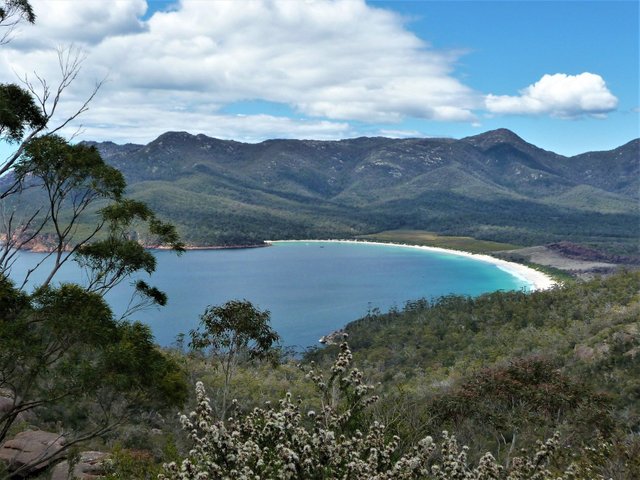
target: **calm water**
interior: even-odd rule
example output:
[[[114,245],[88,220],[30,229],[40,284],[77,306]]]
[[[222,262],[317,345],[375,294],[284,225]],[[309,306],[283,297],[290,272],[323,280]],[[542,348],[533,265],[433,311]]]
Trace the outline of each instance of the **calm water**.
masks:
[[[271,323],[281,336],[285,345],[301,348],[317,344],[319,338],[366,314],[369,309],[378,308],[383,311],[393,307],[402,308],[406,301],[424,297],[431,298],[453,293],[472,295],[498,290],[513,290],[528,288],[526,282],[509,274],[493,265],[459,256],[393,246],[347,243],[283,242],[268,248],[190,251],[179,257],[170,252],[157,251],[158,267],[150,282],[169,294],[169,304],[160,310],[155,308],[135,314],[134,318],[150,325],[159,344],[171,345],[179,333],[186,333],[198,324],[198,317],[208,305],[219,305],[231,299],[248,299],[259,308],[271,310]],[[108,300],[116,312],[123,310],[129,300],[130,286],[123,284],[109,294]],[[11,274],[17,278],[41,256],[33,253],[23,253]],[[58,281],[82,281],[78,269],[70,263],[58,277]]]

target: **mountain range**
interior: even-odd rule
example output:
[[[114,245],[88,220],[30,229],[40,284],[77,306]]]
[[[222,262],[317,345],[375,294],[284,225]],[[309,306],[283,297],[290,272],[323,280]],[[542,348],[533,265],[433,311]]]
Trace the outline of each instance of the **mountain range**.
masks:
[[[632,250],[640,235],[640,138],[615,149],[566,157],[534,146],[507,129],[500,129],[461,139],[439,138],[388,139],[379,137],[326,141],[304,140],[269,140],[254,145],[180,132],[167,132],[146,145],[86,142],[95,146],[107,162],[124,172],[132,196],[148,202],[159,214],[177,224],[186,241],[194,245],[256,244],[268,239],[348,237],[390,229],[409,228],[528,245],[565,240]]]

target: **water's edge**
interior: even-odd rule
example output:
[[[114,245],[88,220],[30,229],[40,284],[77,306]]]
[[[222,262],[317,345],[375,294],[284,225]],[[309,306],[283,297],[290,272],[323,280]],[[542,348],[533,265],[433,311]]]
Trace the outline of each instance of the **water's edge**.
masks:
[[[450,254],[485,262],[492,264],[515,277],[528,283],[530,291],[549,289],[557,285],[557,282],[549,275],[522,264],[501,259],[485,254],[479,254],[458,250],[427,246],[397,243],[341,239],[330,239],[326,240],[266,240],[267,244],[304,243],[350,243],[389,246],[418,249],[427,251]]]

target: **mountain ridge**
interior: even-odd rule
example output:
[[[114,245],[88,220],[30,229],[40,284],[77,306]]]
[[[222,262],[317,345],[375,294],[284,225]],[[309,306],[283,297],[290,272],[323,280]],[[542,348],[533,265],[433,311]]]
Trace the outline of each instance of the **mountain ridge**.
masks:
[[[187,241],[197,244],[245,244],[271,238],[316,238],[332,236],[350,236],[395,228],[418,228],[445,234],[463,234],[491,240],[498,239],[523,244],[568,240],[595,241],[608,236],[627,244],[637,234],[640,170],[640,140],[636,139],[615,149],[567,157],[537,147],[505,128],[459,139],[362,137],[332,141],[274,139],[252,144],[178,132],[167,132],[145,145],[85,142],[96,147],[106,161],[123,171],[133,196],[143,198],[165,217],[177,223]]]

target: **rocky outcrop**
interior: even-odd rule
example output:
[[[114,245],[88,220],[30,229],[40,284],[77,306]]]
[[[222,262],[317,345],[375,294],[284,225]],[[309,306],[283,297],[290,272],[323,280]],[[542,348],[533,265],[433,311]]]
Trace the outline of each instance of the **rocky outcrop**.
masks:
[[[14,400],[10,395],[5,392],[0,391],[0,417],[10,412],[16,408]],[[34,416],[33,411],[27,410],[21,412],[17,414],[15,420],[19,422],[24,421],[28,421],[33,420]]]
[[[20,476],[25,476],[30,473],[44,468],[51,464],[62,456],[63,448],[66,442],[65,438],[59,434],[37,430],[32,430],[19,433],[15,438],[6,441],[0,449],[0,461],[4,462],[10,472],[14,472],[19,471]]]
[[[107,453],[98,451],[86,451],[80,453],[78,461],[73,466],[66,460],[61,462],[53,468],[51,475],[51,480],[67,480],[71,478],[79,480],[88,480],[101,478],[106,474],[104,461],[110,456]]]
[[[4,396],[0,396],[0,415],[4,414],[12,410],[14,406],[14,400],[11,398]]]

